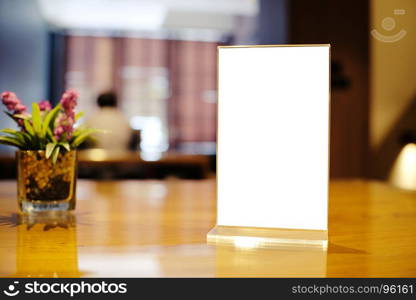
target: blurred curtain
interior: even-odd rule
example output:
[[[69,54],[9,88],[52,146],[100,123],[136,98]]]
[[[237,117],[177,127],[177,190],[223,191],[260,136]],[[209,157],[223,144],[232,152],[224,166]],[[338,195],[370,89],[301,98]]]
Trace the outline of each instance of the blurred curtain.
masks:
[[[206,42],[116,37],[66,36],[66,59],[64,77],[64,84],[66,88],[76,88],[81,94],[80,109],[92,113],[96,108],[95,100],[99,93],[109,90],[113,90],[117,92],[119,99],[119,107],[129,119],[133,118],[139,123],[144,120],[154,120],[148,118],[157,118],[162,125],[166,124],[170,148],[177,148],[183,143],[206,142],[216,142],[216,51],[217,43]]]

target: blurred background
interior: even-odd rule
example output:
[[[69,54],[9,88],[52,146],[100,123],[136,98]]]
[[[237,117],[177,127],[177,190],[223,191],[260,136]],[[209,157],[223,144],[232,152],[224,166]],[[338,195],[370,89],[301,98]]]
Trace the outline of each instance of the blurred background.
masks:
[[[99,148],[85,149],[79,156],[79,176],[85,178],[165,178],[170,176],[197,179],[215,176],[216,134],[216,46],[221,45],[254,44],[292,44],[331,43],[331,143],[330,172],[331,178],[371,178],[390,181],[403,188],[416,188],[416,0],[359,0],[341,1],[319,0],[93,0],[0,0],[0,91],[9,90],[16,92],[25,104],[47,98],[56,104],[65,88],[74,88],[80,92],[79,109],[86,112],[84,122],[99,111],[96,100],[100,94],[112,91],[117,97],[117,108],[129,126],[129,142],[127,151],[110,151]],[[15,177],[14,149],[2,146],[0,150],[0,178],[11,178]],[[3,113],[0,118],[0,128],[13,127],[12,123]]]

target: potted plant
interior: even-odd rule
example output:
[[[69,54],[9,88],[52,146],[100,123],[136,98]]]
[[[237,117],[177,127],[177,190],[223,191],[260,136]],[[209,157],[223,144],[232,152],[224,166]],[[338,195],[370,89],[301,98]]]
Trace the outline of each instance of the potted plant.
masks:
[[[30,113],[13,92],[2,92],[1,98],[8,111],[4,112],[17,123],[19,129],[1,129],[0,143],[17,147],[16,157],[18,174],[18,202],[20,210],[25,213],[30,213],[74,210],[76,201],[76,148],[97,130],[80,126],[75,129],[75,123],[83,114],[82,112],[75,114],[74,110],[77,104],[78,94],[74,89],[64,92],[58,104],[54,108],[47,99],[36,103],[32,103],[32,112]]]

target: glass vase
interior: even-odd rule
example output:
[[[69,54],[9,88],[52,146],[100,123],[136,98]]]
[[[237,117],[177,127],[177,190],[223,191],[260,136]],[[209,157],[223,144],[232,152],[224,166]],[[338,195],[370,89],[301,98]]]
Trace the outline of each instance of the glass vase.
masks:
[[[45,155],[45,151],[32,151],[19,151],[16,153],[18,170],[18,201],[20,210],[24,213],[48,213],[65,212],[75,209],[76,199],[76,169],[77,159],[75,150],[67,152],[60,153],[55,164],[53,163],[52,158],[46,159]]]

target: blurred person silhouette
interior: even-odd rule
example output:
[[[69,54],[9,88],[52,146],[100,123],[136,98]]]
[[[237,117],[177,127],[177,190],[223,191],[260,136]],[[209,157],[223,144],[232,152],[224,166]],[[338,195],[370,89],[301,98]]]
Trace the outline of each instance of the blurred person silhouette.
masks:
[[[117,107],[117,97],[115,93],[110,91],[100,94],[97,99],[97,103],[100,109],[89,118],[86,122],[87,125],[92,128],[98,128],[107,132],[95,134],[95,138],[92,146],[96,148],[101,148],[107,150],[125,151],[129,149],[131,138],[133,132],[127,120],[120,110]]]

